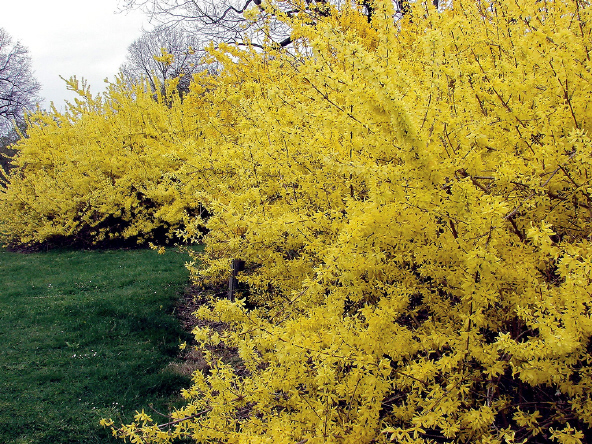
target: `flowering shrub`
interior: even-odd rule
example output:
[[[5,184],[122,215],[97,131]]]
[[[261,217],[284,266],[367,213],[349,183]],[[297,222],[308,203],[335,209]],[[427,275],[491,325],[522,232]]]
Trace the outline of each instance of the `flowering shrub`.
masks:
[[[187,404],[162,425],[142,411],[133,423],[114,428],[114,434],[138,442],[171,442],[180,437],[202,442],[296,443],[445,442],[544,442],[577,443],[592,439],[592,317],[591,181],[592,177],[590,35],[591,7],[581,0],[456,2],[453,8],[438,12],[430,4],[412,3],[410,16],[396,23],[391,1],[375,0],[371,23],[353,6],[325,14],[312,27],[307,16],[286,17],[302,50],[259,52],[223,46],[210,52],[224,68],[219,76],[196,82],[183,104],[183,115],[200,116],[199,134],[174,139],[167,125],[156,126],[154,137],[173,150],[192,149],[183,163],[181,202],[202,202],[213,215],[206,221],[188,218],[183,235],[193,237],[201,224],[207,223],[206,251],[192,275],[199,281],[226,279],[231,258],[246,261],[239,279],[249,285],[249,294],[235,301],[219,300],[198,312],[198,317],[226,322],[230,328],[222,335],[198,328],[194,332],[199,343],[223,342],[236,348],[249,374],[238,373],[229,365],[213,361],[211,373],[195,373],[192,386],[183,392]],[[181,167],[155,164],[151,179]]]
[[[376,2],[370,32],[363,32],[363,17],[345,29],[340,13],[332,14],[313,28],[294,24],[295,35],[307,40],[312,55],[263,55],[231,49],[217,55],[225,67],[218,84],[206,101],[211,108],[204,143],[203,175],[216,184],[200,198],[212,209],[204,266],[193,270],[197,279],[225,277],[231,257],[247,262],[240,279],[249,284],[248,301],[216,301],[197,315],[226,322],[233,327],[221,340],[236,346],[250,374],[243,377],[219,362],[210,375],[195,374],[193,386],[185,392],[187,407],[173,414],[174,425],[159,426],[146,418],[120,430],[121,434],[164,443],[176,436],[190,436],[197,441],[260,442],[519,442],[537,440],[569,443],[584,442],[592,424],[591,311],[591,128],[589,60],[591,9],[580,1],[455,2],[453,9],[439,12],[418,2],[405,22],[393,23],[391,2]],[[196,338],[211,341],[210,331],[197,329]]]
[[[199,137],[199,120],[192,111],[183,106],[173,92],[175,85],[169,85],[169,95],[155,97],[144,84],[129,89],[121,79],[111,85],[103,96],[92,97],[85,85],[71,79],[68,85],[81,95],[62,113],[54,109],[48,113],[39,112],[29,117],[28,137],[22,139],[15,147],[17,152],[6,188],[0,189],[0,232],[10,244],[36,244],[56,238],[63,238],[87,244],[108,239],[134,238],[140,241],[173,234],[174,230],[183,226],[190,215],[198,211],[198,204],[183,197],[190,196],[179,176],[193,149],[189,138]]]

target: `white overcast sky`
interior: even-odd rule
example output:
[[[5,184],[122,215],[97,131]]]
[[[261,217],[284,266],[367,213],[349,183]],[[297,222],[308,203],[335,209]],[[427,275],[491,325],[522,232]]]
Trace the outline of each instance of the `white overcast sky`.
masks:
[[[88,80],[92,92],[96,94],[104,89],[104,80],[107,76],[111,81],[117,73],[120,66],[124,61],[128,46],[142,34],[142,28],[151,29],[147,16],[139,11],[117,13],[118,0],[2,0],[0,8],[0,28],[4,28],[11,36],[14,42],[19,41],[29,49],[35,77],[42,85],[41,95],[45,100],[42,106],[47,108],[52,100],[58,109],[63,109],[64,100],[71,100],[75,95],[66,89],[65,83],[60,77],[68,78],[74,75]]]

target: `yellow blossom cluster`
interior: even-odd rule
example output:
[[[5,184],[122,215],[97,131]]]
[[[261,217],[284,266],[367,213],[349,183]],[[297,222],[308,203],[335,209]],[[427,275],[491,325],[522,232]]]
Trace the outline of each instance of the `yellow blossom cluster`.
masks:
[[[147,85],[141,84],[131,88],[120,78],[102,95],[92,97],[87,86],[72,78],[67,85],[80,96],[61,113],[54,108],[49,112],[38,112],[30,116],[27,134],[15,147],[18,151],[5,188],[0,187],[0,233],[8,244],[33,244],[60,239],[86,244],[117,238],[134,238],[140,241],[157,238],[161,241],[186,224],[189,218],[201,210],[188,187],[190,183],[181,177],[192,155],[193,147],[188,141],[200,136],[199,122],[191,108],[183,105],[175,93],[173,81],[163,92],[153,93]]]
[[[202,153],[203,177],[214,181],[216,188],[204,189],[201,199],[212,211],[202,268],[193,268],[197,280],[227,277],[230,259],[241,258],[247,265],[240,277],[250,291],[236,302],[218,301],[197,315],[233,326],[222,340],[237,347],[250,375],[236,375],[232,368],[218,363],[210,375],[197,374],[185,395],[189,406],[175,418],[192,417],[171,429],[170,436],[190,436],[197,441],[297,443],[430,442],[521,442],[538,439],[582,443],[592,424],[592,252],[590,245],[592,216],[591,71],[591,9],[581,1],[454,2],[454,8],[440,12],[418,1],[405,21],[394,23],[392,3],[376,1],[371,23],[351,20],[354,10],[333,13],[313,27],[293,22],[294,34],[306,40],[310,54],[261,54],[229,48],[214,55],[226,63],[213,93],[204,100],[211,107]],[[206,342],[211,333],[196,331],[196,337]]]
[[[235,346],[246,372],[212,359],[210,372],[195,372],[191,386],[182,392],[187,404],[162,425],[140,412],[133,423],[112,430],[133,442],[169,443],[181,438],[198,442],[267,443],[404,443],[463,442],[497,443],[540,442],[580,443],[592,440],[592,154],[590,98],[592,94],[592,7],[584,0],[455,1],[450,9],[437,11],[430,2],[411,2],[409,15],[397,22],[391,0],[374,0],[371,21],[355,6],[331,7],[312,22],[307,14],[285,16],[297,45],[287,51],[271,47],[264,52],[222,45],[209,51],[222,67],[219,75],[197,79],[180,108],[174,105],[161,116],[187,115],[196,134],[170,141],[170,151],[189,153],[177,170],[154,165],[151,178],[174,173],[189,191],[177,199],[205,205],[211,217],[186,219],[183,235],[193,238],[205,224],[205,252],[190,270],[198,283],[227,279],[232,258],[246,261],[238,277],[248,290],[234,300],[216,300],[196,313],[201,318],[227,323],[228,331],[218,334],[198,327],[194,333],[199,343]],[[157,138],[170,134],[158,126]]]

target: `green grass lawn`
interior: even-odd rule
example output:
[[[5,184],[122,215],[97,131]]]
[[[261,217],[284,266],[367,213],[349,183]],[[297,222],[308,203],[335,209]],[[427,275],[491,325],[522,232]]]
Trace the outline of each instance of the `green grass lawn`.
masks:
[[[182,264],[189,258],[184,254],[169,249],[164,256],[150,250],[54,251],[29,254],[14,253],[0,250],[0,443],[98,443],[119,442],[97,424],[102,417],[112,417],[117,423],[130,422],[136,409],[148,408],[151,403],[156,410],[165,412],[174,404],[179,388],[189,385],[187,379],[166,368],[176,358],[179,343],[186,338],[173,314],[175,303],[188,280],[188,273]]]

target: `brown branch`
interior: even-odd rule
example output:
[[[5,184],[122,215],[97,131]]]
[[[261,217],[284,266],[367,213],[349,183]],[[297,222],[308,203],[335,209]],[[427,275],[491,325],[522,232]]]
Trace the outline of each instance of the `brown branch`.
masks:
[[[473,177],[471,177],[471,179],[472,183],[483,191],[487,194],[489,194],[489,189],[485,187],[480,183]]]
[[[150,409],[159,415],[166,418],[171,419],[171,416],[169,415],[164,414],[160,412],[154,408],[152,403],[150,403],[149,406]]]
[[[173,425],[186,421],[197,418],[204,415],[212,410],[211,406],[210,408],[201,411],[193,415],[188,416],[177,420],[172,421],[168,423],[156,425],[159,429]]]
[[[548,190],[547,195],[552,199],[559,200],[563,202],[566,202],[570,200],[566,197],[560,196]],[[587,208],[585,209],[590,210],[590,205],[588,205],[579,201],[578,201],[574,204],[578,207]]]
[[[559,167],[570,181],[576,188],[580,188],[581,185],[578,185],[575,181],[571,176],[568,171],[563,167],[565,166],[561,166]]]
[[[454,223],[451,218],[449,221],[449,223],[454,239],[456,239],[458,238],[458,234]]]
[[[574,150],[570,155],[568,159],[563,163],[565,164],[558,166],[553,172],[552,171],[550,177],[540,186],[544,188],[557,173],[559,171],[563,169],[563,165],[567,164],[570,160],[574,158],[578,151]],[[503,218],[508,220],[514,216],[518,212],[522,205],[532,198],[536,194],[533,191],[529,196],[519,203],[517,207],[515,208],[507,215]]]
[[[525,238],[524,235],[519,229],[515,221],[515,217],[511,217],[507,220],[509,220],[515,232],[523,243],[525,242]]]
[[[566,77],[565,82],[564,93],[564,97],[567,102],[569,106],[570,112],[574,121],[576,128],[580,129],[580,126],[577,121],[572,105],[571,100],[568,93],[568,80]]]
[[[313,89],[319,93],[322,97],[324,99],[329,103],[340,111],[346,114],[347,116],[363,126],[365,128],[372,134],[374,133],[373,131],[349,112],[341,107],[335,103],[329,98],[328,94],[322,92],[316,85],[311,82],[308,78],[304,77],[304,79],[310,84]]]

